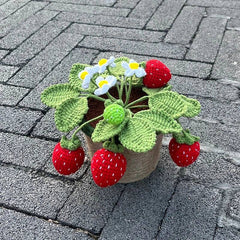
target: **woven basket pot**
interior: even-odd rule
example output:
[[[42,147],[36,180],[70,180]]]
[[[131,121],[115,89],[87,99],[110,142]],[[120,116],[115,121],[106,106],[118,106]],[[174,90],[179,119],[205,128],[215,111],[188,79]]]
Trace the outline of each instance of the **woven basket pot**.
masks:
[[[125,148],[123,154],[126,158],[127,162],[127,166],[126,171],[124,175],[120,180],[119,183],[128,183],[138,181],[143,179],[149,176],[155,169],[158,163],[160,154],[160,150],[162,145],[162,140],[163,134],[158,134],[156,144],[153,148],[153,149],[147,152],[143,153],[137,153],[129,150]],[[90,137],[89,137],[85,135],[85,138],[87,143],[88,151],[90,158],[92,158],[94,153],[99,149],[103,147],[101,143],[93,143]]]

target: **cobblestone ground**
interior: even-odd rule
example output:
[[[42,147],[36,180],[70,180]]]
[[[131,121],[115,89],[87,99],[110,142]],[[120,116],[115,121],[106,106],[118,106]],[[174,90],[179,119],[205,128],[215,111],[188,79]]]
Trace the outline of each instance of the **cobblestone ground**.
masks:
[[[82,0],[0,0],[0,179],[0,239],[104,239],[117,240],[134,239],[193,240],[209,239],[220,240],[240,240],[240,99],[240,1],[236,0]],[[187,126],[196,134],[201,136],[201,155],[196,163],[185,169],[177,168],[170,159],[167,148],[169,137],[164,138],[162,153],[157,170],[147,179],[131,184],[121,184],[105,189],[100,189],[94,184],[89,171],[89,163],[85,160],[84,167],[76,174],[69,177],[60,176],[54,170],[51,163],[51,151],[61,136],[54,126],[53,113],[40,102],[40,93],[46,87],[52,84],[66,82],[71,64],[78,62],[93,63],[102,57],[126,55],[138,61],[157,58],[164,62],[172,71],[174,89],[184,94],[197,98],[202,103],[202,111],[199,117],[182,123]]]

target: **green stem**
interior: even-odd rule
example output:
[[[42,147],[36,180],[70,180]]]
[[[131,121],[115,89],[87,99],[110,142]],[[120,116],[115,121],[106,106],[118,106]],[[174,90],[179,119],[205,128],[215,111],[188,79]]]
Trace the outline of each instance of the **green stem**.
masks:
[[[104,98],[91,94],[86,95],[97,100],[105,102],[106,98],[105,100]]]
[[[127,105],[126,104],[126,108],[128,108],[133,105],[144,100],[149,98],[151,96],[144,96],[132,102]]]
[[[133,108],[149,108],[149,106],[147,105],[136,105],[138,106],[133,106],[129,107],[130,109]]]
[[[132,78],[129,83],[129,87],[127,93],[126,91],[126,96],[125,107],[129,102],[130,96],[132,88]]]
[[[122,99],[123,89],[124,85],[124,81],[125,80],[121,79],[120,91],[119,98]]]
[[[102,114],[99,116],[94,118],[89,120],[90,121],[84,122],[81,126],[80,124],[79,129],[78,127],[74,133],[73,132],[72,139],[74,139],[76,135],[83,127],[87,125],[87,124],[99,119],[99,118],[103,117],[103,114]]]
[[[116,84],[116,86],[118,93],[120,99],[120,89],[118,84]]]
[[[115,99],[108,91],[106,94],[111,101],[113,101],[113,102],[117,100],[118,99]]]

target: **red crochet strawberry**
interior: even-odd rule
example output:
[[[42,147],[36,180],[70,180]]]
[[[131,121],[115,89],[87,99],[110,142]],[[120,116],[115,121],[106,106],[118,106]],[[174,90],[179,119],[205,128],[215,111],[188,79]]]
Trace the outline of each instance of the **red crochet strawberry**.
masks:
[[[179,137],[180,135],[177,136],[177,139],[173,138],[171,140],[169,144],[169,152],[172,159],[178,166],[182,167],[186,167],[190,165],[194,162],[195,162],[200,152],[200,145],[198,141],[196,140],[200,139],[196,137],[189,134],[189,131],[183,133],[183,137]],[[184,141],[188,143],[183,143]]]
[[[143,83],[146,87],[151,88],[158,88],[162,87],[167,84],[167,82],[171,79],[171,75],[170,70],[166,67],[165,63],[164,65],[161,61],[154,59],[152,59],[148,61],[147,60],[145,70],[147,74],[146,75],[143,79]]]
[[[121,179],[124,174],[126,170],[126,163],[127,165],[126,159],[123,154],[119,153],[115,153],[106,149],[103,148],[96,151],[91,161],[91,170],[93,178],[95,182],[98,186],[103,187],[111,186],[115,184]]]
[[[83,148],[81,146],[77,145],[69,147],[69,145],[68,144],[68,148],[64,148],[66,144],[66,137],[63,141],[63,138],[55,147],[52,156],[52,161],[55,168],[59,173],[63,175],[67,175],[75,173],[82,165],[84,161],[85,156]]]

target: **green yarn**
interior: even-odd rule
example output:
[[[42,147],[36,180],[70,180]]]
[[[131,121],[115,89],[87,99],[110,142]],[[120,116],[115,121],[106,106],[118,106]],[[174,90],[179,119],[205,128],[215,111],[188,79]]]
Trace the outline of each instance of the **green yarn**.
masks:
[[[66,132],[73,130],[78,124],[82,122],[85,113],[86,114],[88,110],[88,103],[87,98],[80,97],[82,98],[71,98],[65,101],[58,107],[57,108],[55,114],[55,120],[56,126],[59,131]]]
[[[114,62],[117,65],[114,67],[109,66],[109,68],[108,68],[111,74],[117,77],[123,75],[124,75],[125,71],[125,70],[122,66],[121,64],[123,60],[124,61],[129,62],[129,58],[125,57],[119,57],[121,58],[116,58]]]
[[[71,139],[70,140],[66,138],[68,137],[64,136],[63,136],[60,142],[61,147],[73,151],[77,149],[81,146],[81,142],[77,136],[75,136]]]
[[[103,148],[104,148],[115,153],[122,153],[124,152],[124,148],[121,144],[117,144],[111,141],[107,141],[103,143]]]
[[[187,105],[185,102],[178,93],[174,92],[167,91],[163,91],[153,95],[149,97],[149,105],[150,109],[155,110],[162,110],[168,114],[170,116],[175,119],[176,119],[182,116],[187,110]]]
[[[148,121],[142,121],[142,119],[133,118],[129,120],[126,126],[121,132],[119,135],[119,139],[122,145],[128,149],[133,151],[136,152],[146,152],[152,149],[155,144],[156,140],[156,133],[155,131],[149,123]]]
[[[200,138],[196,136],[190,134],[190,132],[187,128],[187,130],[184,130],[180,133],[175,133],[174,132],[173,137],[177,140],[175,141],[181,144],[184,144],[191,145],[198,141],[199,141]]]
[[[59,106],[61,103],[70,98],[74,98],[79,96],[80,94],[80,92],[75,88],[69,84],[55,84],[57,85],[53,85],[44,90],[41,95],[41,101],[48,106],[51,107],[55,108]]]
[[[79,90],[84,92],[88,91],[90,93],[94,93],[94,92],[97,87],[91,81],[88,89],[83,89],[82,86],[82,81],[78,76],[78,74],[82,71],[87,67],[90,67],[90,65],[77,63],[75,64],[73,64],[71,70],[70,69],[69,80],[70,84]],[[96,79],[97,76],[94,76],[93,80]]]
[[[108,140],[113,137],[119,134],[124,128],[126,124],[129,120],[129,114],[125,114],[127,115],[124,119],[122,123],[118,125],[114,125],[109,123],[104,119],[100,121],[99,121],[94,130],[91,137],[93,142],[100,142]]]
[[[151,125],[155,131],[160,132],[164,134],[171,133],[177,133],[182,131],[182,127],[181,126],[177,121],[173,119],[163,111],[149,110],[143,110],[145,111],[141,111],[135,114],[134,117],[143,121],[148,121]]]
[[[186,105],[187,105],[187,110],[184,114],[183,116],[191,118],[192,117],[196,116],[200,113],[201,107],[200,102],[195,99],[189,98],[185,97],[187,96],[181,95],[180,95],[183,100],[184,100]]]
[[[164,87],[158,88],[151,88],[143,87],[142,90],[149,95],[153,95],[159,92],[164,91],[171,91],[172,87],[172,85],[168,84],[167,83]]]
[[[125,116],[125,112],[123,107],[117,104],[112,104],[108,106],[105,109],[103,114],[104,118],[106,121],[107,122],[114,125],[118,125],[123,121]]]

